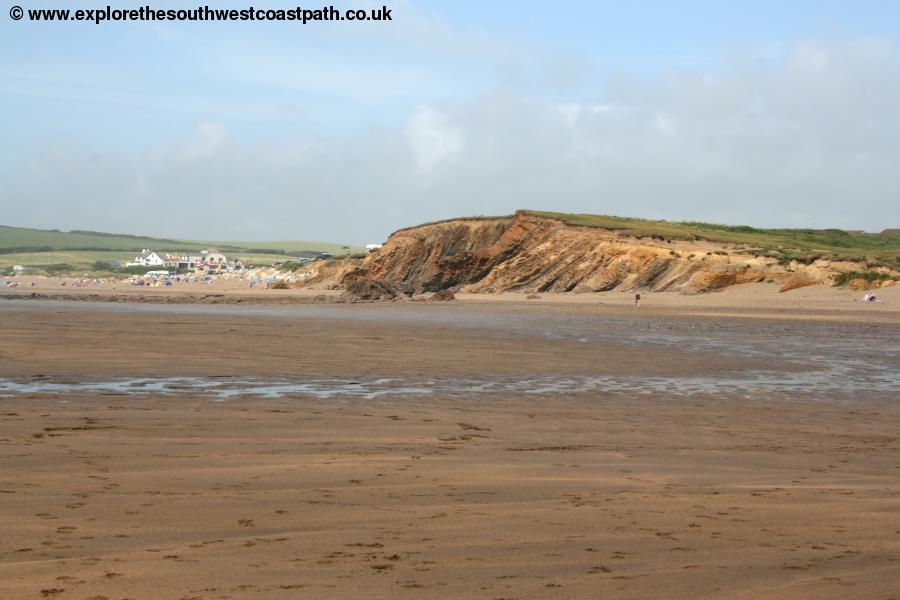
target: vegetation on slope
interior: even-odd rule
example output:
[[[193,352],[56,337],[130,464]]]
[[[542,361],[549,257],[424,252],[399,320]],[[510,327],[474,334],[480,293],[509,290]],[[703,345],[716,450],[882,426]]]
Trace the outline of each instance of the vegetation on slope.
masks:
[[[855,280],[861,280],[869,283],[896,280],[899,278],[883,273],[867,271],[865,272],[854,272],[842,273],[836,276],[832,285],[839,286],[844,286]]]
[[[696,222],[678,222],[649,220],[599,215],[559,213],[527,210],[528,214],[557,220],[574,225],[615,230],[638,237],[658,237],[670,239],[699,239],[745,246],[747,251],[762,255],[768,255],[785,262],[792,260],[807,262],[820,258],[864,260],[872,266],[885,266],[896,268],[900,265],[900,236],[849,232],[837,229],[816,230],[810,229],[762,229],[745,226],[733,226]]]

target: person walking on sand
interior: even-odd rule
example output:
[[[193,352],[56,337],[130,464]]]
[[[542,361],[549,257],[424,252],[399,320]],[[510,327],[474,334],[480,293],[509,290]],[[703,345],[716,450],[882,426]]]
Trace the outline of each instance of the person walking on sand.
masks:
[[[639,308],[640,306],[641,295],[638,291],[638,293],[635,293],[634,299],[635,297],[635,304],[636,308]]]

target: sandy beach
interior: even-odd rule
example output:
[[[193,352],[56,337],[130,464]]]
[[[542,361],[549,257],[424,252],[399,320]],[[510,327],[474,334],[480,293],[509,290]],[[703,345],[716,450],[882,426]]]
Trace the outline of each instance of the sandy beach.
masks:
[[[6,299],[0,305],[0,520],[0,597],[95,600],[284,598],[793,598],[896,598],[900,583],[900,531],[898,527],[900,327],[890,303],[873,307],[832,298],[813,308],[727,305],[720,296],[687,307],[594,302],[467,300],[449,303],[246,305],[112,303]],[[312,382],[305,394],[289,390]]]
[[[651,310],[697,312],[712,311],[720,313],[766,315],[782,312],[800,318],[811,316],[826,317],[830,314],[841,318],[859,316],[900,321],[900,285],[874,290],[879,302],[863,303],[864,292],[825,285],[815,285],[780,293],[778,284],[753,283],[732,286],[720,292],[692,295],[685,295],[675,292],[642,292],[642,309]],[[16,277],[18,288],[0,288],[0,299],[36,296],[45,299],[131,302],[230,304],[274,304],[325,303],[339,301],[343,291],[328,285],[300,286],[287,289],[267,289],[261,286],[251,288],[249,282],[236,278],[217,278],[210,283],[181,281],[170,287],[133,286],[126,281],[104,281],[95,285],[72,286],[72,278],[37,276]],[[611,291],[595,293],[457,293],[457,300],[466,303],[516,304],[520,303],[562,306],[600,306],[609,309],[634,307],[633,292]]]
[[[10,2],[0,45],[3,116],[0,169],[0,600],[900,600],[900,2],[430,2]]]

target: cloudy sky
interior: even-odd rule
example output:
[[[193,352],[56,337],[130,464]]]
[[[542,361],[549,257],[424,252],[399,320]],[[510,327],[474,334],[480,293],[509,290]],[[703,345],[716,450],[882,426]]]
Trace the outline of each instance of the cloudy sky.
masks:
[[[838,227],[874,230],[900,226],[900,2],[805,0],[782,1],[574,2],[388,0],[392,22],[311,24],[271,23],[40,23],[0,18],[0,224],[61,229],[88,229],[202,239],[311,239],[362,243],[379,241],[396,228],[434,219],[477,214],[507,214],[519,208],[774,226]],[[19,0],[24,8],[135,6],[146,2]],[[211,6],[275,8],[297,4],[280,0],[208,1]],[[188,0],[156,0],[154,8],[193,8]],[[357,0],[334,5],[366,8],[383,4]]]

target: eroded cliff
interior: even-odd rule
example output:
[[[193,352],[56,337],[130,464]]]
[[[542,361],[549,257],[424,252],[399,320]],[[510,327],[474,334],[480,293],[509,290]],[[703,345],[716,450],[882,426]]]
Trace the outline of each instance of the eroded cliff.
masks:
[[[343,279],[344,284],[359,280],[385,281],[418,292],[451,289],[466,292],[593,292],[615,290],[677,291],[688,294],[716,291],[736,284],[766,281],[778,282],[786,289],[831,281],[836,274],[866,270],[866,264],[856,261],[816,259],[806,264],[782,261],[752,252],[744,245],[715,242],[702,239],[681,240],[655,236],[633,236],[615,230],[574,225],[555,219],[520,211],[514,217],[452,220],[403,229],[394,233],[381,249],[367,257],[360,268],[350,272]]]

